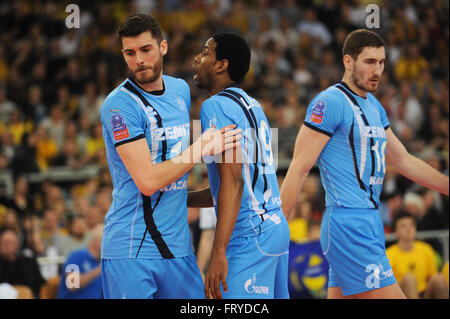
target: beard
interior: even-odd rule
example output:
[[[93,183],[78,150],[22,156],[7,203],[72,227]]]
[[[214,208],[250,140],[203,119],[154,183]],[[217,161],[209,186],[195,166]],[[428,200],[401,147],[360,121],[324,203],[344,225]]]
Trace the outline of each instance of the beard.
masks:
[[[355,67],[354,71],[352,74],[352,79],[354,84],[361,90],[363,90],[367,92],[373,93],[377,91],[379,85],[379,78],[376,78],[378,81],[375,85],[371,85],[370,83],[366,84],[361,80],[363,77],[363,76],[359,71],[358,73],[358,69]],[[361,74],[361,76],[357,76],[360,74]]]
[[[146,84],[155,82],[160,76],[162,71],[163,65],[163,59],[161,55],[160,57],[155,63],[152,68],[148,66],[144,67],[144,66],[139,68],[135,71],[131,71],[132,76],[136,81],[137,82],[141,84]],[[149,72],[146,70],[151,70],[154,72]]]

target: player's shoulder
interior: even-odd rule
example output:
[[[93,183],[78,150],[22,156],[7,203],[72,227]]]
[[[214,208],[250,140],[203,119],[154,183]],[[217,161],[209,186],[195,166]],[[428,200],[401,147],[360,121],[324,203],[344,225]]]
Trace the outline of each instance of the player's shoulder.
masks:
[[[315,104],[317,101],[321,101],[328,105],[338,105],[342,104],[345,99],[343,95],[335,85],[333,85],[318,93],[313,99],[311,103],[311,104]]]
[[[206,106],[221,105],[226,105],[227,109],[235,107],[236,108],[240,108],[240,104],[243,103],[240,97],[244,98],[244,103],[249,103],[245,100],[249,99],[249,96],[243,90],[239,89],[230,89],[230,90],[218,92],[217,94],[213,95],[205,100],[202,104]]]
[[[367,99],[374,105],[375,105],[379,108],[383,108],[382,104],[380,102],[372,93],[368,92],[367,95]]]
[[[163,74],[163,79],[167,87],[176,87],[180,88],[180,87],[189,89],[189,86],[185,80],[181,78],[178,78]]]
[[[327,113],[338,114],[344,114],[346,109],[349,109],[345,107],[345,98],[341,92],[333,85],[322,91],[317,94],[312,100],[308,108],[312,112],[318,112],[322,114],[326,111]]]
[[[213,112],[217,114],[223,114],[227,116],[231,116],[240,109],[239,104],[234,100],[225,95],[220,94],[216,94],[203,101],[201,108],[202,111],[209,111]]]
[[[125,81],[120,84],[112,91],[108,94],[103,103],[102,108],[108,108],[112,106],[114,106],[114,104],[119,103],[123,104],[124,102],[128,102],[125,104],[128,104],[133,101],[133,98],[130,93],[128,93],[124,86],[127,81],[126,79]]]

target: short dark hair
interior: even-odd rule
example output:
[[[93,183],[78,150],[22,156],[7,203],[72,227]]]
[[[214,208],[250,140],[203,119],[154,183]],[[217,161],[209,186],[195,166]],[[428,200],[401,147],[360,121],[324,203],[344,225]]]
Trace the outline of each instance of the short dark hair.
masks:
[[[149,31],[152,35],[157,41],[159,45],[162,40],[163,40],[163,36],[161,28],[157,19],[152,16],[148,14],[135,13],[128,16],[120,25],[117,31],[117,35],[121,40],[123,36],[124,37],[134,37],[139,35],[144,32]]]
[[[393,218],[392,225],[391,224],[392,231],[395,231],[396,227],[398,221],[405,218],[409,218],[413,220],[415,225],[415,220],[414,216],[410,213],[403,209],[399,209],[401,210],[396,211]]]
[[[242,82],[250,67],[251,52],[249,46],[243,37],[237,34],[231,33],[219,33],[212,36],[216,44],[216,60],[221,60],[225,59],[228,60],[228,72],[230,77],[234,82],[238,83]]]
[[[348,34],[344,42],[342,52],[343,56],[345,55],[349,55],[355,60],[365,47],[374,47],[378,48],[381,47],[385,47],[385,43],[383,39],[376,33],[372,31],[365,29],[359,29],[355,30]]]

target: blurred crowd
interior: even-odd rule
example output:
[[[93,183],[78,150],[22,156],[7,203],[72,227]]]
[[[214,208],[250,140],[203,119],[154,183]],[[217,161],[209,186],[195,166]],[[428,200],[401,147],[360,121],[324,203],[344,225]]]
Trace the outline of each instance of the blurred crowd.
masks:
[[[192,67],[193,59],[206,39],[215,32],[226,31],[242,33],[252,48],[252,65],[242,86],[261,103],[272,127],[277,130],[278,159],[291,159],[296,134],[303,121],[308,104],[317,93],[340,80],[343,73],[341,47],[348,32],[365,26],[367,4],[377,4],[381,9],[380,29],[374,29],[385,39],[388,59],[377,96],[387,111],[391,127],[410,152],[420,157],[439,170],[448,174],[449,117],[449,3],[444,0],[301,0],[219,0],[47,1],[8,0],[0,2],[0,173],[12,174],[14,188],[12,196],[8,195],[0,179],[0,228],[10,230],[16,235],[19,249],[29,256],[64,256],[88,243],[91,229],[102,222],[111,202],[112,185],[107,166],[99,114],[103,99],[128,75],[115,32],[121,21],[131,12],[150,13],[158,18],[170,48],[164,60],[164,73],[185,79],[191,87],[191,119],[198,119],[201,103],[207,96],[194,86]],[[418,230],[448,229],[448,198],[421,188],[398,175],[388,165],[384,186],[381,211],[386,232],[390,232],[395,212],[403,208],[415,216]],[[290,221],[292,238],[297,241],[307,239],[320,222],[324,207],[324,194],[316,167],[310,176],[298,201],[295,214]],[[89,164],[97,165],[102,169],[98,177],[75,183],[58,183],[48,179],[42,183],[32,183],[27,177],[29,173],[45,172],[54,167],[67,167],[74,170]],[[65,7],[73,1],[80,7],[80,28],[67,29]],[[190,190],[207,184],[204,170],[195,169],[189,180]],[[199,210],[189,210],[193,235],[198,234]],[[45,279],[51,278],[57,271],[41,265],[41,272]],[[281,165],[278,169],[280,184],[287,167]],[[432,243],[436,250],[442,249],[438,243]]]

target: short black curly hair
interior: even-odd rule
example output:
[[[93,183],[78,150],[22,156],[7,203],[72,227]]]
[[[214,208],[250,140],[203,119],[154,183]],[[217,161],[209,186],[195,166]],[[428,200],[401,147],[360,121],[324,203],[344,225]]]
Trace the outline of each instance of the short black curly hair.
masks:
[[[212,36],[212,37],[216,43],[215,53],[216,51],[216,60],[221,60],[225,59],[228,60],[228,72],[230,77],[234,82],[238,83],[242,82],[250,67],[251,52],[249,46],[243,37],[234,33],[219,33]]]

